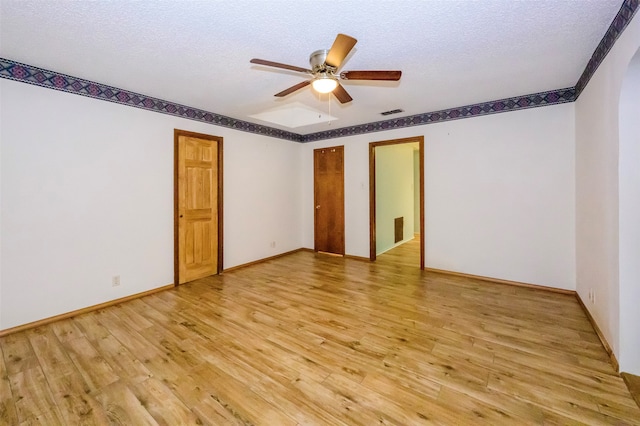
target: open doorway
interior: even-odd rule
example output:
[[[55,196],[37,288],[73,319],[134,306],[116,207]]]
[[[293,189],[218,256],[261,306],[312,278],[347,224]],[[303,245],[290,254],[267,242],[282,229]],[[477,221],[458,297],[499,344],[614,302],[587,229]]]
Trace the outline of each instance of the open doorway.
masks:
[[[419,243],[419,258],[415,263],[423,270],[425,265],[424,252],[424,136],[375,142],[369,143],[370,207],[370,260],[375,261],[378,255],[409,243]]]

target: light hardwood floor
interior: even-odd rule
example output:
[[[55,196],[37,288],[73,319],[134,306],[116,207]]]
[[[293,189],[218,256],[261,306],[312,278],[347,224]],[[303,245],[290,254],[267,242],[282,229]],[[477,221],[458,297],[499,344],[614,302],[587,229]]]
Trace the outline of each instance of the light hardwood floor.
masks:
[[[420,262],[420,238],[419,234],[415,234],[413,239],[380,255],[377,256],[377,262],[381,264],[391,264],[395,266],[400,266],[412,268],[419,268]]]
[[[571,296],[419,271],[418,267],[397,264],[394,252],[380,256],[376,263],[299,252],[291,255],[201,280],[170,290],[0,339],[0,424],[120,424],[124,425],[243,424],[267,425],[416,424],[640,424],[640,412],[620,377],[613,370],[606,354],[575,298]]]

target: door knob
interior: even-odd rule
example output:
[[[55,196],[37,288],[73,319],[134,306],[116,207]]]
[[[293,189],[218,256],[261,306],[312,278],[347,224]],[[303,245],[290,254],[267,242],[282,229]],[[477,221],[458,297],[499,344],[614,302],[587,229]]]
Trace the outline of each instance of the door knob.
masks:
[[[320,205],[318,205],[317,204],[316,209],[319,209],[320,207]]]

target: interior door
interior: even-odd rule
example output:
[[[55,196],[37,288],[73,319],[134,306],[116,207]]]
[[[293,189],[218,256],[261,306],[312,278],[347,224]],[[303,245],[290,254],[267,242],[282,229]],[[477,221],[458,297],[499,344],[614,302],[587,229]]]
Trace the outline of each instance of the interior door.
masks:
[[[314,247],[315,251],[345,255],[344,222],[344,146],[324,148],[314,150],[314,201],[315,205],[314,226]]]
[[[222,138],[175,130],[176,146],[176,228],[176,272],[175,283],[180,284],[219,273],[222,269],[221,224],[221,180]]]

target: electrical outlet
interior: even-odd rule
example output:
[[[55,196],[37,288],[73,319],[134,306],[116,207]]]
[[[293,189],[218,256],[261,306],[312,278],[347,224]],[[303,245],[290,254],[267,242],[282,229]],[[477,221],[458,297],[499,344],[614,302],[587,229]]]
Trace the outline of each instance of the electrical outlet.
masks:
[[[112,282],[112,286],[115,287],[120,286],[120,276],[118,275],[114,276],[113,275]]]

